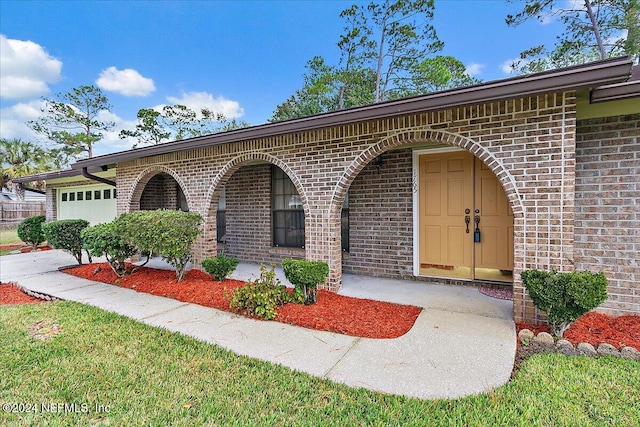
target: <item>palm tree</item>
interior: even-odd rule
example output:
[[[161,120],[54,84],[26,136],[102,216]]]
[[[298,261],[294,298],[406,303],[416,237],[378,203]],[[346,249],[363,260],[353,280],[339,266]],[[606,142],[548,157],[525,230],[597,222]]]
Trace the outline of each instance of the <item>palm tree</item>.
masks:
[[[0,140],[0,161],[1,165],[0,176],[0,184],[5,188],[15,190],[20,201],[24,200],[24,186],[12,182],[13,179],[33,174],[49,171],[54,169],[51,157],[47,151],[33,143],[15,139],[9,140],[4,138]],[[36,187],[43,187],[45,183],[36,183]]]

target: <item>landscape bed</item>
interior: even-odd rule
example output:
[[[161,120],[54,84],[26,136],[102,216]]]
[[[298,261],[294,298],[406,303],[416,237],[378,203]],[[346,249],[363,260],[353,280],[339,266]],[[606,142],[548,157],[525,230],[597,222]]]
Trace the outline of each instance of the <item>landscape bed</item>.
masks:
[[[290,303],[278,308],[277,321],[307,328],[366,338],[396,338],[403,335],[410,330],[421,311],[419,307],[344,296],[324,290],[318,290],[318,303],[308,306]],[[66,273],[91,280],[107,283],[134,290],[227,311],[233,311],[228,304],[234,290],[247,284],[243,281],[227,279],[223,282],[217,282],[210,275],[195,269],[188,272],[182,282],[177,283],[175,272],[144,267],[132,274],[119,278],[113,272],[108,263],[93,263],[66,269]]]

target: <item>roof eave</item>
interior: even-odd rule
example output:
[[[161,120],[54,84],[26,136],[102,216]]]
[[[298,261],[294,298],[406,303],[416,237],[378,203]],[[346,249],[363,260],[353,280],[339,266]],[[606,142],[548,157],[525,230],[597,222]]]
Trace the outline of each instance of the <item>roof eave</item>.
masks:
[[[267,124],[221,133],[110,154],[80,161],[71,165],[72,169],[80,169],[84,167],[100,166],[152,156],[234,142],[336,126],[348,123],[354,123],[382,118],[470,105],[505,100],[519,97],[619,83],[628,80],[633,62],[627,58],[617,58],[568,68],[512,78],[408,98],[280,122]]]

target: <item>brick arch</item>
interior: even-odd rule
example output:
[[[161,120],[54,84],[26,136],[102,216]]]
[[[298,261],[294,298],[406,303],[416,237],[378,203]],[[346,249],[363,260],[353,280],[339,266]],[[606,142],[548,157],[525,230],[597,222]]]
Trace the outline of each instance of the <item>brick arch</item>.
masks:
[[[458,147],[470,152],[488,166],[499,180],[508,198],[515,218],[523,218],[524,210],[520,195],[513,176],[506,170],[502,164],[492,153],[475,141],[464,136],[441,130],[412,130],[392,135],[372,144],[350,163],[334,188],[329,214],[332,219],[340,215],[340,211],[348,190],[352,182],[364,168],[368,164],[378,156],[393,148],[412,143],[436,142]]]
[[[458,147],[470,152],[486,164],[498,178],[509,200],[515,220],[522,220],[525,212],[515,179],[504,167],[501,161],[485,148],[470,138],[442,130],[418,129],[396,133],[372,144],[358,155],[347,167],[334,188],[328,212],[329,222],[333,224],[340,224],[341,209],[348,190],[355,179],[365,166],[377,157],[393,148],[412,143],[426,143],[430,142],[443,143],[451,146]],[[339,289],[341,285],[342,267],[340,248],[334,245],[330,250],[329,265],[330,270],[328,287],[332,289]],[[329,241],[340,242],[339,235],[333,235],[337,231],[333,227],[329,232]],[[517,290],[517,285],[514,279],[514,290]]]
[[[219,199],[221,189],[236,171],[247,164],[258,160],[265,161],[278,167],[284,171],[291,180],[300,196],[305,214],[305,218],[309,218],[309,210],[308,199],[304,188],[301,183],[299,178],[295,172],[283,161],[267,153],[261,152],[249,152],[236,157],[226,163],[215,176],[207,192],[205,200],[204,210],[206,214],[205,221],[209,221],[211,213],[215,214],[216,208],[211,204]]]
[[[139,210],[140,200],[146,186],[152,177],[160,173],[165,173],[173,177],[180,187],[187,201],[187,206],[191,211],[192,202],[191,197],[187,190],[187,187],[182,179],[176,171],[163,165],[153,165],[144,169],[137,177],[132,184],[132,188],[126,201],[126,206],[127,212]],[[137,208],[135,209],[131,209],[136,202]]]

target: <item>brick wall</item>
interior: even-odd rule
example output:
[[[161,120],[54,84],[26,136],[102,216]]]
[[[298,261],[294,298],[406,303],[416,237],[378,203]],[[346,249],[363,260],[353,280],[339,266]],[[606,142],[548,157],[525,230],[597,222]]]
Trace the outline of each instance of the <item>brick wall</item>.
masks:
[[[304,258],[304,250],[292,248],[276,248],[272,246],[271,217],[271,164],[243,166],[233,174],[225,186],[226,208],[226,234],[225,253],[241,260],[249,260],[253,262],[269,264],[271,263],[280,264],[283,258],[290,257]]]
[[[640,313],[640,113],[635,115],[583,120],[577,122],[576,183],[575,252],[576,268],[604,272],[608,280],[609,298],[600,311],[611,314],[634,313]]]
[[[366,166],[353,182],[349,190],[349,199],[350,251],[343,256],[343,271],[350,273],[393,278],[413,278],[413,222],[412,205],[413,201],[412,184],[412,151],[405,149],[385,153],[381,158],[382,162],[379,168],[373,162]]]
[[[146,185],[140,199],[140,209],[143,210],[168,209],[176,209],[178,205],[178,184],[170,175],[162,173],[152,177]]]
[[[368,164],[379,155],[408,144],[445,144],[465,149],[479,158],[491,169],[503,186],[514,213],[514,316],[516,320],[535,320],[536,313],[523,288],[519,274],[524,268],[569,270],[574,254],[575,118],[575,93],[566,92],[397,117],[193,149],[123,162],[117,165],[118,213],[140,209],[140,198],[146,183],[157,173],[166,173],[172,176],[184,191],[190,210],[201,213],[205,219],[203,233],[194,245],[194,256],[196,263],[216,252],[215,214],[220,190],[242,167],[266,162],[277,165],[290,177],[302,199],[305,211],[306,241],[304,255],[307,259],[327,261],[331,267],[327,288],[338,289],[341,283],[342,257],[339,214],[350,185],[362,186],[367,175],[375,182],[377,170]],[[352,260],[345,260],[345,268],[354,268],[357,256],[366,263],[376,251],[362,243],[360,254],[354,251]],[[392,162],[400,162],[402,154],[391,152],[387,154]],[[395,254],[398,263],[406,254]],[[228,229],[227,242],[233,237]],[[410,271],[410,267],[402,267],[403,272]],[[384,232],[380,227],[372,232]],[[351,243],[357,249],[357,240]]]

